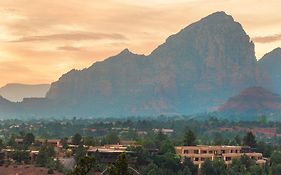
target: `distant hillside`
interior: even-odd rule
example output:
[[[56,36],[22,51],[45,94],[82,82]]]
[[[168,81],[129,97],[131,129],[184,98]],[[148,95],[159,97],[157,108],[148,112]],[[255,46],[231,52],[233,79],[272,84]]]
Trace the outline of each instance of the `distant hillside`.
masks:
[[[277,48],[272,51],[266,54],[259,60],[259,64],[262,70],[268,78],[269,80],[268,82],[264,83],[263,87],[264,86],[276,93],[281,94],[281,48]]]
[[[219,112],[225,113],[225,117],[233,115],[234,116],[242,116],[247,117],[246,120],[249,119],[255,120],[257,116],[266,115],[270,117],[271,116],[280,115],[281,113],[281,97],[279,94],[275,94],[261,87],[251,87],[253,88],[248,88],[242,91],[239,95],[232,97],[223,105],[219,108]]]
[[[20,84],[12,83],[14,84],[8,84],[1,88],[0,89],[0,95],[10,101],[15,102],[19,102],[23,100],[24,98],[41,97],[45,97],[46,94],[50,87],[50,85],[48,84],[38,84],[34,85]]]

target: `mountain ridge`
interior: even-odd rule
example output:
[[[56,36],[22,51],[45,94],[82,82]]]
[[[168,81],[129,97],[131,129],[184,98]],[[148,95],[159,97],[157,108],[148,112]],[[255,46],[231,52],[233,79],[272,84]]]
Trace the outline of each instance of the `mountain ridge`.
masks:
[[[208,112],[212,111],[223,104],[231,97],[234,96],[244,89],[263,84],[263,74],[260,70],[260,66],[255,56],[254,45],[240,23],[236,22],[232,16],[228,15],[224,12],[217,12],[203,18],[197,22],[193,23],[176,33],[167,38],[165,42],[152,51],[150,55],[143,55],[135,54],[126,49],[114,56],[109,57],[103,61],[97,62],[82,70],[72,70],[62,75],[57,81],[53,82],[45,98],[40,99],[30,98],[19,104],[18,110],[25,115],[56,116],[68,117],[72,116],[85,117],[91,117],[138,116],[144,116],[165,114],[168,115],[187,115]]]

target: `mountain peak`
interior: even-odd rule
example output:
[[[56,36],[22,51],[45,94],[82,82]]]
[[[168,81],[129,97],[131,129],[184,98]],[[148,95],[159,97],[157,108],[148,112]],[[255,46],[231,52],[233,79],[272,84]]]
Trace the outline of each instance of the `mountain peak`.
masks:
[[[127,48],[125,48],[125,49],[121,51],[118,55],[127,55],[134,54]]]
[[[209,15],[201,19],[201,21],[208,21],[213,22],[215,20],[216,23],[222,21],[231,21],[233,22],[234,20],[232,16],[227,14],[223,11],[218,11],[220,12],[216,12]]]

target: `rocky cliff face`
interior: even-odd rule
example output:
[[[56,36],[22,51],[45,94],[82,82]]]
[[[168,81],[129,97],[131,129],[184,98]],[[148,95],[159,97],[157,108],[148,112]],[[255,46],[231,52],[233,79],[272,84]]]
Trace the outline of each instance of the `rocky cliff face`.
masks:
[[[266,76],[267,76],[268,80],[268,81],[263,84],[263,86],[268,88],[274,92],[281,94],[281,48],[277,48],[263,56],[262,59],[259,60],[259,65]]]
[[[219,108],[219,111],[225,114],[232,115],[247,117],[246,120],[249,119],[255,120],[257,115],[258,116],[265,115],[269,116],[277,115],[281,113],[281,96],[277,94],[275,94],[261,87],[251,87],[253,88],[248,88],[244,90],[238,95],[231,98],[223,105]]]
[[[156,115],[164,113],[173,114],[189,114],[209,111],[243,89],[257,84],[259,75],[257,64],[254,53],[254,45],[239,23],[235,22],[232,17],[222,12],[218,12],[208,16],[193,24],[185,28],[178,33],[169,37],[166,42],[158,47],[149,56],[137,55],[132,53],[126,49],[119,54],[101,62],[96,63],[90,67],[81,71],[73,70],[64,75],[56,82],[52,83],[51,87],[46,97],[51,100],[59,106],[58,110],[70,115],[100,115],[113,115],[117,116],[140,115]]]

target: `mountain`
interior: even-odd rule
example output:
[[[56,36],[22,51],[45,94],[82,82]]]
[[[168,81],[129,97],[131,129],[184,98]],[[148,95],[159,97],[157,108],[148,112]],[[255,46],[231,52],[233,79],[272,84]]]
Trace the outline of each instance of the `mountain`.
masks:
[[[45,97],[46,94],[50,87],[50,85],[48,84],[43,84],[29,85],[25,84],[11,83],[13,84],[8,84],[1,88],[0,89],[0,95],[9,100],[15,102],[19,102],[23,100],[24,98],[37,97]]]
[[[220,107],[218,111],[225,114],[225,116],[227,116],[226,114],[231,115],[247,117],[243,119],[251,119],[253,120],[256,119],[256,116],[266,115],[270,116],[279,115],[281,114],[281,97],[279,94],[275,94],[261,87],[252,87],[244,90],[238,95],[230,98],[225,104]]]
[[[230,97],[236,94],[247,87],[256,86],[259,82],[259,76],[258,64],[255,56],[253,43],[243,29],[242,26],[231,17],[223,12],[216,12],[186,27],[176,34],[169,37],[166,41],[147,56],[135,54],[126,49],[119,54],[109,58],[102,62],[98,62],[83,70],[72,70],[64,75],[57,81],[52,84],[46,96],[46,98],[58,107],[54,110],[62,115],[91,116],[118,116],[141,115],[178,114],[191,114],[210,111],[224,102]]]
[[[263,85],[268,88],[274,92],[281,94],[281,53],[281,48],[277,48],[263,56],[259,61],[259,65],[265,74],[269,79],[269,81]]]

